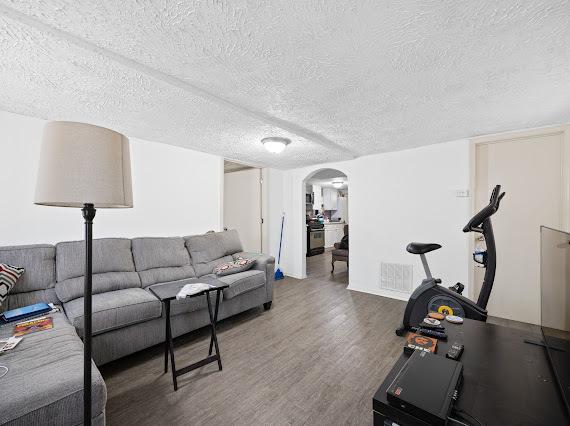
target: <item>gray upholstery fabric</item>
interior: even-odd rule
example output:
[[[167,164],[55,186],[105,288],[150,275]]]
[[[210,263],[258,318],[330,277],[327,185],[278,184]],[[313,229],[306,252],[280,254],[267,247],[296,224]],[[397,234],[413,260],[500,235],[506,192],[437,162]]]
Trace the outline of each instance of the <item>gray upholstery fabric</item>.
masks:
[[[162,238],[136,238],[132,240],[132,248],[133,256],[137,272],[143,271],[155,268],[176,267],[190,265],[190,257],[185,245],[184,239],[180,237],[166,237]]]
[[[222,232],[217,233],[218,237],[221,241],[222,245],[224,249],[224,255],[231,255],[238,252],[241,252],[243,249],[237,230],[229,230]]]
[[[139,275],[135,272],[109,272],[105,273],[95,274],[92,277],[92,294],[97,294],[124,289],[141,287],[141,283]],[[56,285],[55,290],[59,299],[63,302],[68,302],[79,297],[83,297],[84,293],[84,277],[82,276],[55,283]]]
[[[222,240],[219,235],[220,233],[213,232],[199,235],[185,237],[186,246],[191,256],[194,267],[198,264],[210,262],[225,256],[225,249]]]
[[[98,415],[97,416],[92,418],[92,426],[105,426],[106,422],[105,414],[105,410]]]
[[[138,272],[143,287],[147,287],[153,284],[197,277],[194,268],[190,265],[186,265],[188,266],[174,267],[156,268]]]
[[[26,270],[24,274],[17,282],[11,291],[8,297],[0,307],[1,312],[40,302],[53,303],[59,303],[53,288],[55,284],[56,275],[55,270],[55,246],[42,244],[43,245],[33,245],[11,246],[0,247],[0,263],[6,263],[11,265],[24,267]]]
[[[273,299],[274,280],[275,264],[275,257],[265,254],[242,252],[234,253],[234,257],[255,257],[256,261],[252,269],[261,271],[265,272],[266,276],[266,285],[265,285],[267,297],[267,301],[272,301]]]
[[[127,239],[113,238],[93,239],[93,274],[109,272],[136,272],[131,249],[131,240]],[[74,241],[70,242],[61,242],[56,245],[57,281],[60,282],[71,278],[80,277],[84,275],[85,252],[84,241]]]
[[[186,246],[190,254],[197,277],[212,273],[214,267],[221,263],[233,261],[232,254],[242,250],[242,248],[239,236],[236,230],[230,230],[221,232],[210,232],[202,235],[190,236],[185,237]]]
[[[224,299],[220,306],[219,318],[222,319],[229,317],[253,308],[259,307],[267,301],[265,288],[263,286],[241,294],[231,299]]]
[[[202,296],[198,297],[190,298],[182,300],[175,300],[171,301],[171,317],[186,313],[197,311],[202,309],[207,310],[207,302],[205,297]],[[213,307],[215,303],[215,294],[211,294],[211,301]],[[164,317],[164,311],[163,314]]]
[[[221,277],[219,277],[219,280],[229,285],[229,287],[223,290],[223,295],[224,299],[230,299],[238,295],[265,285],[265,273],[258,270],[250,270]]]
[[[28,292],[36,290],[43,290],[47,288],[53,288],[56,280],[55,271],[55,247],[51,245],[43,245],[33,245],[11,246],[0,247],[0,263],[4,263],[19,267],[25,268],[25,273],[17,282],[10,294]]]
[[[61,304],[56,294],[55,289],[51,288],[46,289],[20,293],[10,293],[7,299],[0,307],[0,312],[18,308],[25,306],[42,302],[48,303]]]
[[[93,294],[129,288],[141,287],[140,278],[136,272],[131,249],[131,241],[127,239],[98,239],[93,241]],[[84,255],[84,241],[64,242],[56,244],[56,255],[57,277],[56,292],[60,301],[67,302],[83,296],[83,277],[85,260]]]
[[[157,283],[196,277],[196,273],[191,263],[189,253],[185,246],[185,240],[181,237],[167,237],[163,238],[136,238],[132,240],[133,255],[136,266],[143,288]]]
[[[0,379],[0,424],[15,425],[82,425],[83,407],[83,344],[63,313],[52,314],[55,328],[26,335],[16,348],[0,356],[0,363],[10,368],[8,373]],[[92,382],[92,414],[101,425],[100,414],[104,412],[106,401],[106,389],[105,384],[97,368],[93,365]],[[0,337],[11,336],[13,324],[8,324],[0,327]]]
[[[155,297],[144,289],[138,288],[130,288],[93,295],[92,300],[92,325],[93,335],[98,334],[137,323],[160,317],[162,310],[161,302]],[[65,311],[70,321],[75,328],[80,336],[83,336],[84,329],[83,318],[83,298],[78,298],[64,304]]]
[[[345,249],[334,249],[332,252],[333,255],[338,256],[347,257],[347,259],[349,255],[349,251]]]

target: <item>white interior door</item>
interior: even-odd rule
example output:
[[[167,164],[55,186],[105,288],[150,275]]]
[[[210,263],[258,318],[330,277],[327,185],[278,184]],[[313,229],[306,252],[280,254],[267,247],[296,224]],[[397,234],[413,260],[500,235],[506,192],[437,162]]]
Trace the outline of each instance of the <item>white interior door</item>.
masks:
[[[261,253],[262,249],[261,186],[261,169],[248,169],[224,174],[224,228],[231,229],[236,229],[239,233],[242,244],[245,251],[256,252]]]
[[[491,315],[536,324],[540,324],[540,224],[561,230],[563,213],[563,191],[564,137],[563,133],[550,134],[478,144],[475,149],[476,153],[476,169],[475,202],[477,211],[488,203],[490,194],[495,184],[500,184],[506,193],[499,210],[492,218],[497,248],[497,266],[495,282],[487,309]],[[484,268],[476,268],[474,279],[475,301],[479,292],[484,274]],[[481,234],[472,234],[474,239]]]

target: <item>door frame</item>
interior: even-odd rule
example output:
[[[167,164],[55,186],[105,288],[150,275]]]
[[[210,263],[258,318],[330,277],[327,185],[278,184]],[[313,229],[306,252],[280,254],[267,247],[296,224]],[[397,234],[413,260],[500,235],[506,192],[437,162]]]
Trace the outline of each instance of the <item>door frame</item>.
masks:
[[[306,184],[319,172],[326,169],[331,169],[336,170],[344,174],[347,185],[350,185],[352,181],[350,172],[343,166],[339,166],[335,164],[323,166],[319,165],[309,172],[304,174],[304,176],[301,180],[300,185],[301,190],[299,200],[303,200],[300,208],[295,209],[300,221],[297,230],[302,237],[299,245],[297,246],[301,248],[301,260],[300,264],[301,268],[301,275],[297,278],[302,279],[307,278],[307,268],[306,255],[307,251],[306,222],[305,199]],[[351,229],[350,224],[350,214],[349,219],[346,223],[349,227],[349,231]],[[350,270],[348,270],[348,275],[350,280]],[[349,263],[351,262],[350,257],[350,251],[349,254]]]
[[[470,167],[470,182],[469,187],[471,216],[477,213],[475,202],[477,158],[476,153],[477,147],[481,145],[488,145],[538,137],[557,135],[561,135],[563,141],[561,162],[562,173],[561,177],[562,185],[561,199],[562,203],[562,209],[561,213],[563,230],[568,232],[570,229],[570,124],[552,126],[515,131],[511,131],[476,137],[470,139],[469,155]],[[468,253],[470,260],[469,264],[468,283],[468,295],[472,300],[476,297],[474,293],[475,287],[475,270],[473,261],[471,255],[475,248],[475,244],[474,239],[468,237]]]
[[[261,252],[265,253],[267,246],[267,226],[265,218],[267,211],[267,186],[265,183],[267,173],[265,168],[257,165],[249,164],[244,162],[226,158],[222,158],[221,177],[221,189],[220,194],[221,202],[220,223],[221,221],[220,230],[222,231],[226,230],[225,223],[225,190],[226,192],[225,183],[225,177],[226,173],[224,167],[224,162],[227,161],[235,163],[242,164],[250,169],[258,170],[259,174],[260,202],[259,208],[260,216],[260,246]],[[244,169],[229,173],[234,173],[248,169]]]

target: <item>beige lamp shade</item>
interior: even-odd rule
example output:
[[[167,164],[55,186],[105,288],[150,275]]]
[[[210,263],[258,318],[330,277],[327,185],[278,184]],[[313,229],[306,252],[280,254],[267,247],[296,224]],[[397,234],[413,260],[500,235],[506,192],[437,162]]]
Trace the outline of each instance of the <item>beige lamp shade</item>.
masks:
[[[76,122],[55,121],[47,123],[44,129],[35,199],[35,204],[67,207],[82,207],[86,203],[92,203],[97,208],[129,208],[133,206],[130,160],[129,141],[124,135],[102,127]]]

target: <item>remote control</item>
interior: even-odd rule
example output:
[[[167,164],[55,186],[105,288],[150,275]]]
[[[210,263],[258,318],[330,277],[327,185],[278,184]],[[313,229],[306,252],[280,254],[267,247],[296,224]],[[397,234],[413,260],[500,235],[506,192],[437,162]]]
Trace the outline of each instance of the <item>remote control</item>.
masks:
[[[458,361],[461,356],[462,353],[465,346],[457,342],[454,342],[447,352],[446,357],[450,359]]]
[[[423,335],[433,337],[437,339],[443,340],[447,340],[448,337],[446,333],[438,331],[423,328],[419,328],[419,333]]]
[[[446,328],[444,326],[440,325],[434,325],[423,322],[423,323],[420,324],[419,327],[428,329],[432,329],[438,331],[442,331]]]
[[[412,327],[412,330],[420,334],[438,339],[443,340],[447,340],[448,336],[444,333],[442,332],[424,328],[420,327]]]

